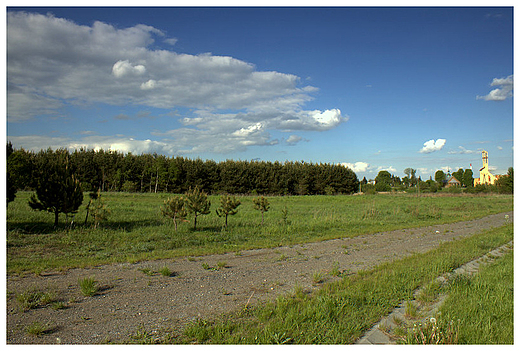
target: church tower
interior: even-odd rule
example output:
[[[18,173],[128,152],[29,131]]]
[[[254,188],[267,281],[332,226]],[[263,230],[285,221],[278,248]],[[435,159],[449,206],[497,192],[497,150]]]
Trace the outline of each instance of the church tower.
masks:
[[[487,151],[483,150],[482,153],[482,168],[478,171],[480,171],[480,177],[474,179],[474,185],[483,184],[489,184],[491,185],[495,183],[496,177],[492,174],[489,171],[488,155]]]

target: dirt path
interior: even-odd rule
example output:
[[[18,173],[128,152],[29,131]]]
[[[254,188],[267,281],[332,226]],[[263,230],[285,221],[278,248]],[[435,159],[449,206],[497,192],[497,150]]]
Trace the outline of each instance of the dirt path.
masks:
[[[240,307],[273,298],[278,295],[293,290],[297,284],[306,289],[315,289],[320,286],[314,282],[315,272],[321,272],[325,282],[337,279],[328,274],[336,265],[340,271],[354,272],[418,252],[425,252],[436,247],[442,242],[471,235],[513,220],[513,212],[488,216],[481,219],[450,224],[386,232],[349,238],[279,248],[244,251],[239,255],[234,253],[172,260],[107,265],[88,269],[72,269],[65,273],[49,273],[38,276],[7,277],[7,344],[91,344],[113,342],[125,342],[142,327],[149,332],[165,327],[179,327],[196,318],[206,318]],[[48,306],[23,312],[15,298],[19,294],[35,288],[56,292],[56,296],[65,303],[66,308],[56,310]],[[79,288],[78,279],[95,276],[101,291],[93,297],[83,297]],[[49,332],[39,337],[27,333],[25,329],[36,321],[47,323],[53,327]],[[169,277],[163,276],[157,271],[166,266],[174,273]],[[204,263],[216,269],[204,269]],[[157,273],[151,275],[147,274],[147,269]]]

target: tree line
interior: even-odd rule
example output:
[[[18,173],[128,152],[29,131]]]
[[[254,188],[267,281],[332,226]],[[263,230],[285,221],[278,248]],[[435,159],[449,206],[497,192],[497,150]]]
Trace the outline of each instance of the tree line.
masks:
[[[419,177],[416,176],[416,170],[412,168],[406,168],[404,171],[405,175],[402,179],[385,170],[379,172],[374,181],[375,184],[369,184],[365,177],[361,182],[361,191],[365,193],[388,192],[393,190],[408,191],[417,191],[418,188],[421,192],[436,192],[441,190],[446,187],[448,181],[452,176],[460,182],[461,187],[468,193],[495,192],[506,194],[513,194],[514,172],[512,166],[508,170],[508,174],[501,177],[496,181],[494,185],[480,185],[474,186],[473,170],[469,169],[460,169],[450,174],[438,169],[435,173],[434,180],[430,178],[429,180],[424,181]],[[462,189],[451,188],[451,192],[456,192]]]
[[[16,148],[9,142],[7,146],[7,160],[8,202],[17,190],[36,190],[42,177],[48,177],[49,165],[60,165],[67,168],[66,173],[72,175],[84,192],[109,191],[118,192],[185,193],[188,189],[197,187],[209,194],[245,194],[292,195],[352,194],[360,188],[358,178],[352,170],[341,165],[325,163],[311,163],[295,161],[278,162],[229,160],[218,162],[211,160],[191,159],[183,157],[169,157],[155,153],[137,155],[109,150],[95,150],[82,148],[72,151],[65,149],[49,149],[36,152]]]

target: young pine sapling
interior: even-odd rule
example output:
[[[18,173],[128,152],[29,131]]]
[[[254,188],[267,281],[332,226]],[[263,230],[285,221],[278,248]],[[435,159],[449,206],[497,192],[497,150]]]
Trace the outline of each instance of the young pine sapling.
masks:
[[[101,221],[106,221],[108,218],[109,213],[110,215],[110,211],[105,204],[101,198],[101,194],[99,189],[96,198],[92,203],[90,211],[90,215],[93,217],[94,221],[94,228],[97,228]]]
[[[227,229],[228,221],[228,215],[235,215],[238,211],[238,206],[240,206],[241,202],[236,197],[227,195],[225,195],[220,197],[220,206],[221,207],[217,208],[216,212],[219,217],[225,217],[225,226]]]
[[[254,205],[254,209],[258,210],[261,212],[262,216],[262,226],[264,223],[264,213],[268,211],[270,207],[270,205],[267,199],[262,196],[261,197],[255,198],[253,200]]]
[[[211,204],[207,197],[207,194],[202,191],[196,186],[192,191],[191,187],[185,195],[186,201],[186,208],[189,212],[194,214],[194,230],[196,230],[197,219],[198,215],[205,215],[210,213],[210,206]]]
[[[169,199],[164,201],[164,205],[161,209],[163,216],[171,218],[173,221],[176,232],[177,230],[177,221],[187,222],[186,218],[187,214],[186,207],[185,209],[186,199],[182,196],[181,197],[167,198]]]

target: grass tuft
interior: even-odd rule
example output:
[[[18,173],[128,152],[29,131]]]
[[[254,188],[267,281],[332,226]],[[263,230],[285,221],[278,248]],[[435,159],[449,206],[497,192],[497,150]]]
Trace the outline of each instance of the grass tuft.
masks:
[[[48,333],[52,330],[52,328],[49,323],[44,323],[37,321],[27,326],[26,331],[29,334],[38,337]]]
[[[88,278],[79,279],[78,282],[81,291],[84,296],[89,297],[93,296],[97,293],[99,289],[97,285],[97,281],[95,281],[94,277],[86,277]]]

